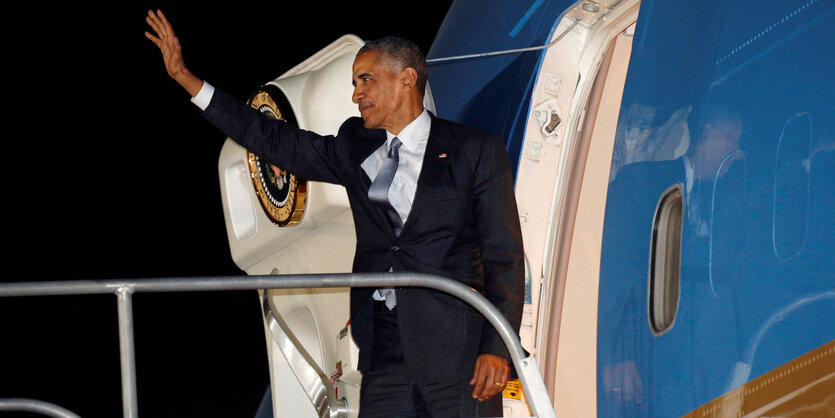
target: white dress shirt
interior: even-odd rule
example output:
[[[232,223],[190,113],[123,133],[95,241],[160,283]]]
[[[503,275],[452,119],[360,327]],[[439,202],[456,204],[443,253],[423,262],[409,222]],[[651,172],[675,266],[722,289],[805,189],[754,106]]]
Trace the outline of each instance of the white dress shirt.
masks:
[[[411,209],[421,169],[431,126],[431,118],[425,108],[420,115],[396,135],[386,131],[387,141],[364,160],[361,166],[370,179],[374,179],[380,170],[395,135],[403,144],[399,149],[399,163],[388,192],[388,200],[400,217],[404,226]],[[392,289],[377,289],[372,296],[374,300],[383,301],[388,298],[387,305],[391,309],[396,303],[396,298]]]
[[[208,83],[204,81],[203,85],[197,95],[191,98],[192,103],[198,106],[201,110],[205,110],[209,104],[214,93],[215,88]]]
[[[381,168],[392,140],[395,136],[403,143],[399,150],[399,164],[388,192],[389,201],[400,217],[404,225],[412,206],[429,135],[431,119],[426,109],[397,135],[387,131],[387,141],[370,155],[361,165],[366,174],[373,181]]]

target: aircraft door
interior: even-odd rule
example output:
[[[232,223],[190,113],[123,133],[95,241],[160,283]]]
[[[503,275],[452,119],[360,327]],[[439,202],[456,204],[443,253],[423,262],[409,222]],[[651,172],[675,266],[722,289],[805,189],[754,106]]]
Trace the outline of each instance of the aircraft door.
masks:
[[[597,332],[597,289],[606,198],[621,96],[625,82],[639,1],[623,1],[606,9],[588,10],[579,5],[567,11],[554,32],[554,36],[565,36],[545,53],[533,94],[517,178],[516,194],[519,206],[526,252],[531,264],[533,287],[531,325],[534,335],[526,335],[523,327],[522,338],[532,344],[558,416],[596,416],[597,386],[596,354]],[[519,415],[515,405],[511,404],[513,416]]]

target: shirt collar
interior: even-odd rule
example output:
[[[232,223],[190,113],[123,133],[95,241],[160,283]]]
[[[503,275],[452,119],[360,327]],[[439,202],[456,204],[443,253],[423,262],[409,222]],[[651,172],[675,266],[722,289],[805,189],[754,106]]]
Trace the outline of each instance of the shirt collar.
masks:
[[[386,144],[386,150],[390,146],[392,139],[396,136],[407,150],[411,152],[416,152],[421,142],[428,139],[431,123],[431,119],[428,112],[425,108],[422,113],[405,127],[401,131],[397,136],[386,130],[387,139]]]

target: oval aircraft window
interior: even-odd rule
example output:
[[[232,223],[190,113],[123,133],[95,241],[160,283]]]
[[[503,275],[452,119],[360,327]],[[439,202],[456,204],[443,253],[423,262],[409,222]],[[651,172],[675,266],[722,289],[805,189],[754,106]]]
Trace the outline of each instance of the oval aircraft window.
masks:
[[[301,221],[306,205],[306,199],[307,183],[295,175],[265,161],[247,150],[247,157],[250,174],[259,202],[270,220],[278,226],[289,226],[297,224]],[[284,120],[291,124],[298,126],[294,116],[285,97],[276,86],[268,85],[256,90],[248,100],[249,105],[265,114],[270,118]]]
[[[677,311],[679,294],[683,200],[681,188],[678,184],[665,191],[659,202],[655,214],[652,235],[649,271],[649,320],[652,331],[656,336],[663,334],[672,327]]]

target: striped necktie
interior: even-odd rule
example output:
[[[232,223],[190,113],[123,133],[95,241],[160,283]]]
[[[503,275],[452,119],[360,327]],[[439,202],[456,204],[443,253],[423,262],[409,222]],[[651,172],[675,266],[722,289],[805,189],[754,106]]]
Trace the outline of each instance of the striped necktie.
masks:
[[[399,236],[403,226],[401,218],[388,199],[388,192],[398,167],[399,163],[399,149],[402,144],[398,138],[394,137],[383,163],[382,167],[373,181],[368,191],[368,196],[370,200],[384,209],[390,220],[396,236]]]
[[[399,149],[402,144],[398,138],[394,137],[380,170],[370,186],[368,193],[369,199],[376,204],[382,207],[388,216],[393,228],[395,235],[398,237],[402,229],[402,221],[398,213],[393,207],[388,199],[388,192],[399,164]],[[396,301],[395,290],[391,288],[378,289],[379,294],[384,298],[386,307],[390,310],[396,306]]]

